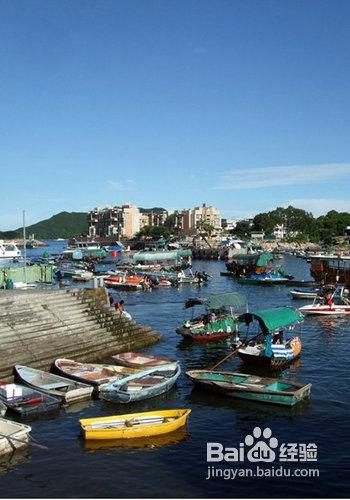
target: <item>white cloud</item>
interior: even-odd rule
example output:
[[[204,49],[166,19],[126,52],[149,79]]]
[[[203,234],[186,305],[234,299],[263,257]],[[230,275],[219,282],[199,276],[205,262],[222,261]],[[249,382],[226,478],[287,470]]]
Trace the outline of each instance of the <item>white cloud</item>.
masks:
[[[335,210],[339,212],[350,212],[350,200],[332,199],[293,199],[282,205],[286,207],[290,205],[294,207],[299,208],[312,212],[314,216],[318,216],[323,215],[332,210]]]
[[[263,167],[245,169],[239,168],[225,173],[220,176],[220,184],[214,189],[226,189],[230,190],[247,189],[255,189],[278,186],[296,185],[312,183],[313,184],[334,180],[337,178],[344,178],[350,176],[350,164],[331,164],[299,165]]]
[[[108,180],[107,183],[109,187],[110,188],[114,190],[123,190],[124,188],[123,184],[117,181],[112,180]]]
[[[124,183],[118,181],[112,180],[108,180],[107,183],[109,188],[114,190],[116,191],[120,191],[128,189],[135,185],[135,181],[131,179],[126,179],[124,182]]]

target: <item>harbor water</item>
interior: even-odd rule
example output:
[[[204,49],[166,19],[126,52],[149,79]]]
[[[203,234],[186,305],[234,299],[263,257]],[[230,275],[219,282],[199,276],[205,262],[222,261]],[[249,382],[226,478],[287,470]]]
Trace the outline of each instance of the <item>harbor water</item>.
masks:
[[[184,284],[178,287],[159,287],[151,291],[115,293],[116,298],[124,299],[126,308],[138,323],[150,326],[164,337],[145,352],[179,359],[182,373],[175,388],[168,394],[132,405],[115,405],[97,400],[76,404],[64,410],[58,416],[31,422],[33,439],[49,449],[30,446],[26,452],[17,453],[0,461],[0,497],[257,497],[346,497],[349,491],[350,455],[348,446],[350,434],[350,400],[348,359],[350,355],[350,319],[327,317],[307,317],[299,332],[303,343],[301,358],[281,374],[282,378],[312,384],[311,400],[294,408],[290,408],[240,401],[195,389],[185,374],[186,370],[211,367],[233,348],[229,341],[196,345],[187,342],[174,332],[184,318],[183,304],[187,298],[225,292],[238,291],[246,295],[251,311],[285,305],[302,306],[306,301],[293,301],[286,286],[262,287],[237,284],[232,278],[219,275],[225,268],[225,263],[218,261],[194,261],[193,270],[204,270],[213,277],[206,286],[196,287]],[[208,478],[208,465],[229,469],[256,469],[256,464],[247,461],[239,462],[207,463],[207,442],[220,443],[225,447],[237,448],[256,427],[269,428],[279,443],[314,443],[317,447],[317,461],[289,462],[283,465],[291,470],[290,477],[230,477]],[[80,436],[79,419],[83,418],[161,409],[166,408],[188,408],[192,410],[186,430],[152,440],[115,445],[111,442],[88,445]],[[288,255],[281,262],[287,272],[297,279],[309,279],[309,265],[303,260]],[[220,367],[224,370],[250,372],[236,356]],[[318,477],[298,477],[293,474],[295,468],[318,469]],[[61,242],[53,242],[48,251],[60,251]],[[281,465],[277,462],[263,465],[271,470]],[[27,252],[41,254],[43,249]]]

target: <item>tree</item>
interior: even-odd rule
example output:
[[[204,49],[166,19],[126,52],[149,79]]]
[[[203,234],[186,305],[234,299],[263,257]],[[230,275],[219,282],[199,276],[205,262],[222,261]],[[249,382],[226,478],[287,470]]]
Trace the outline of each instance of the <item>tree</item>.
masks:
[[[145,226],[135,235],[135,239],[139,239],[143,237],[146,237],[154,239],[158,239],[162,237],[165,238],[169,238],[170,234],[170,230],[167,228],[163,226]]]
[[[212,234],[215,229],[214,225],[209,222],[210,221],[201,220],[197,222],[197,228],[199,231],[201,233],[210,238]]]
[[[242,220],[243,221],[238,221],[234,230],[232,230],[232,234],[233,233],[240,238],[249,238],[251,233],[251,228],[250,224],[246,221]]]

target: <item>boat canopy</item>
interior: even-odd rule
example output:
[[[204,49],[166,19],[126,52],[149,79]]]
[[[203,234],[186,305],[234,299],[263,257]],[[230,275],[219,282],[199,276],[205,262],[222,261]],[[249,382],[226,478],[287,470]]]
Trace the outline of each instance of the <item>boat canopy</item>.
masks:
[[[211,310],[218,309],[222,307],[231,307],[246,306],[247,301],[245,296],[236,292],[231,292],[233,293],[217,294],[207,297],[190,299],[185,302],[185,309],[189,308],[199,305],[203,304],[206,308]]]
[[[292,307],[279,307],[279,308],[264,310],[253,313],[247,313],[240,316],[238,320],[244,322],[248,325],[254,320],[258,321],[263,332],[263,333],[268,334],[278,330],[292,326],[303,321],[303,315],[297,310]]]
[[[166,251],[156,252],[152,251],[148,252],[137,252],[133,257],[134,262],[143,262],[141,261],[149,262],[164,261],[175,260],[175,261],[179,260],[183,257],[191,256],[192,254],[191,250],[176,250],[172,251]]]
[[[231,260],[239,264],[244,265],[254,265],[260,267],[267,267],[268,262],[275,259],[272,253],[249,253],[247,254],[236,254],[232,255],[232,259]]]
[[[269,262],[274,260],[274,258],[273,254],[269,253],[264,253],[259,256],[259,257],[256,264],[258,268],[259,267],[267,267],[268,263]]]

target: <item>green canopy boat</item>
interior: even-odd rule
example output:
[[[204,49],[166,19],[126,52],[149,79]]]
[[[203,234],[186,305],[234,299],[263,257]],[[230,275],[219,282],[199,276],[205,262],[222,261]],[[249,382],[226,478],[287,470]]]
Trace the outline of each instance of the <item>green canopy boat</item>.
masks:
[[[244,295],[235,292],[232,293],[218,294],[206,297],[199,297],[187,300],[184,306],[185,309],[192,309],[192,318],[185,321],[175,332],[198,342],[219,341],[227,338],[233,334],[238,342],[238,323],[237,318],[244,310],[247,311],[247,301]],[[195,306],[202,306],[204,312],[200,316],[194,317],[194,310]]]
[[[237,319],[249,327],[255,320],[260,328],[261,334],[253,344],[249,344],[239,349],[238,354],[245,363],[252,363],[265,366],[271,368],[283,368],[297,358],[300,354],[302,346],[299,338],[295,336],[287,340],[283,338],[284,331],[293,329],[296,325],[303,322],[303,316],[298,310],[291,307],[279,307],[279,308],[264,310],[253,313],[245,313]]]

